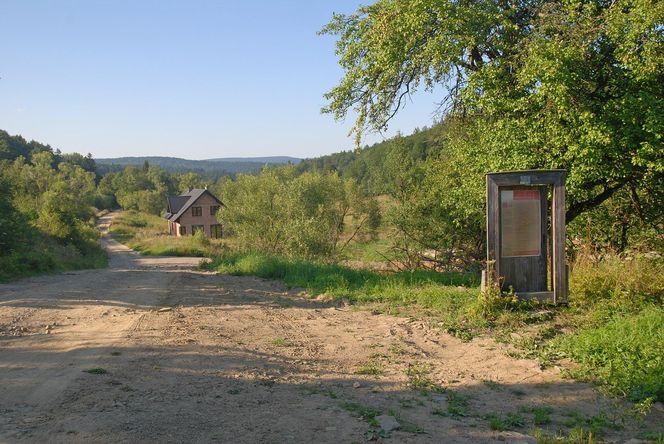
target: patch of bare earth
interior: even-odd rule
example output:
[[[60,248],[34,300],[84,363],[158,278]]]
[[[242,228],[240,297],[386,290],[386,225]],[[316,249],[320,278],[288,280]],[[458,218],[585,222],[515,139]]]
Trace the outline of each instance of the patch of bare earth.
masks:
[[[112,268],[31,279],[0,287],[0,442],[360,442],[371,440],[390,442],[531,442],[535,426],[552,433],[569,430],[571,418],[603,417],[621,428],[606,428],[605,440],[621,442],[640,435],[643,430],[662,430],[664,415],[655,408],[642,423],[629,418],[624,404],[606,399],[588,385],[563,379],[556,369],[541,370],[535,361],[508,358],[500,345],[485,337],[466,343],[417,321],[309,299],[287,290],[279,283],[255,278],[208,274],[191,270],[196,258],[142,258],[111,241]],[[507,418],[508,412],[523,421],[511,431],[490,430],[488,417]],[[380,428],[381,414],[395,417],[399,428],[388,432]],[[546,409],[548,420],[535,424],[534,408]]]

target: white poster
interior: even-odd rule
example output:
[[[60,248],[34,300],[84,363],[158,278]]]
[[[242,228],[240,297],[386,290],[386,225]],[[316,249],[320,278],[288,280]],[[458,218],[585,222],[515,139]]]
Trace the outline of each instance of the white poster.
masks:
[[[516,189],[514,190],[501,190],[500,194],[501,208],[500,216],[501,220],[501,257],[539,256],[541,252],[541,198],[539,189]]]

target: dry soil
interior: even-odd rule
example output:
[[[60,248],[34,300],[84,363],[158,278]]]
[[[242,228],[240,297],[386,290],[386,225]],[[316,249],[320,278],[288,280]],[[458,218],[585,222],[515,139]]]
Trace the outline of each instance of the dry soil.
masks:
[[[27,279],[0,286],[0,442],[232,442],[236,443],[345,442],[534,442],[533,429],[540,428],[549,433],[567,433],[572,426],[592,418],[606,423],[604,440],[620,443],[643,435],[644,431],[664,431],[664,414],[655,408],[645,420],[632,419],[628,405],[602,396],[591,386],[562,378],[558,368],[541,370],[536,361],[509,358],[503,346],[483,337],[465,343],[416,319],[385,315],[367,308],[320,301],[284,287],[281,283],[257,278],[213,274],[194,270],[200,259],[142,257],[106,236],[102,241],[110,255],[110,268]],[[393,416],[401,428],[387,433],[373,417],[381,414]],[[509,413],[514,431],[491,430],[491,415],[506,420]],[[533,411],[538,408],[545,413],[536,420]],[[111,221],[108,217],[101,219],[102,229]]]

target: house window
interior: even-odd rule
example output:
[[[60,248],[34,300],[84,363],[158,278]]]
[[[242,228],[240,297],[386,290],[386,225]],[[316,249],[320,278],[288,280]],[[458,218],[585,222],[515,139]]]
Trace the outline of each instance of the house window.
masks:
[[[192,207],[192,216],[202,216],[202,207]]]
[[[222,226],[221,224],[214,224],[210,226],[211,237],[216,238],[222,238],[223,233]]]
[[[192,225],[192,234],[194,234],[200,231],[204,231],[204,226],[202,225]]]
[[[186,227],[184,226],[180,226],[180,235],[186,235]]]
[[[216,215],[217,211],[219,210],[220,206],[210,206],[210,215]]]

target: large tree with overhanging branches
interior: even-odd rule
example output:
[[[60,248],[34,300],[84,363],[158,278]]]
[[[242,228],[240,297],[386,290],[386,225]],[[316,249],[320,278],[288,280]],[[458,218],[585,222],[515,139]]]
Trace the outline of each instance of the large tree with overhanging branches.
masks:
[[[660,0],[572,0],[568,1],[504,0],[380,0],[349,15],[336,14],[322,32],[337,36],[336,51],[345,76],[326,95],[328,102],[323,111],[343,120],[351,110],[357,115],[351,131],[359,145],[365,131],[384,130],[409,96],[418,90],[438,90],[442,85],[446,92],[440,100],[453,131],[449,132],[447,144],[471,174],[481,175],[491,169],[560,168],[568,169],[568,221],[605,201],[618,192],[625,193],[642,217],[661,220],[664,171],[664,3]]]

